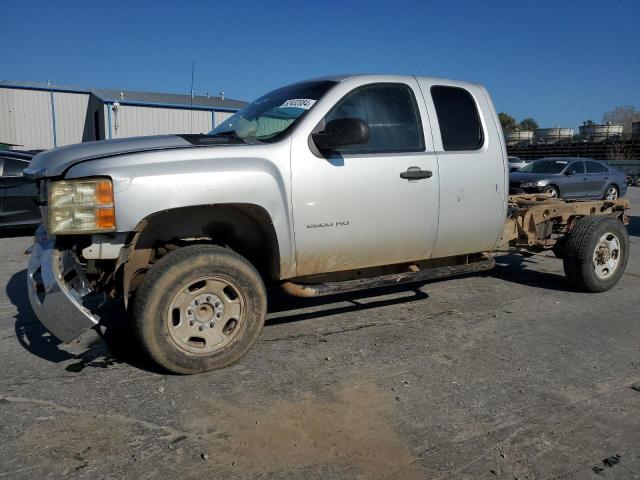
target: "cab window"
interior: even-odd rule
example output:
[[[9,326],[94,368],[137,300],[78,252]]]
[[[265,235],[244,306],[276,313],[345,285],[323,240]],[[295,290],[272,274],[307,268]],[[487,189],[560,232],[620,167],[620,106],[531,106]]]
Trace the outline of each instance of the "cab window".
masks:
[[[574,174],[581,174],[585,173],[585,169],[584,164],[582,161],[579,161],[571,163],[566,170]]]
[[[587,166],[587,173],[604,173],[608,171],[604,166],[596,162],[586,162]]]
[[[400,84],[376,84],[358,88],[346,95],[325,118],[325,122],[343,118],[358,118],[363,120],[369,125],[370,137],[367,145],[356,145],[340,148],[338,152],[353,153],[412,152],[424,150],[424,144],[420,118],[416,101],[412,90],[408,85]]]
[[[21,159],[9,158],[0,158],[0,171],[3,176],[9,176],[14,177],[23,175],[23,170],[28,167],[30,161]]]
[[[444,151],[466,151],[481,149],[484,143],[484,134],[476,103],[471,94],[463,88],[446,86],[432,86],[431,93],[439,124]]]

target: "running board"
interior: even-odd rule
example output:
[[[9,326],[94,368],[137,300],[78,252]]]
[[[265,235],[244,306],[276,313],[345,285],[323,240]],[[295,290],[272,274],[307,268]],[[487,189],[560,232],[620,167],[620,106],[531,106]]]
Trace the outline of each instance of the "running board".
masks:
[[[365,278],[335,282],[328,282],[317,284],[302,284],[290,282],[284,282],[281,286],[285,293],[299,297],[314,297],[337,294],[360,290],[384,287],[406,283],[426,281],[481,272],[492,269],[495,265],[495,261],[492,257],[484,260],[462,265],[428,268],[423,270]]]

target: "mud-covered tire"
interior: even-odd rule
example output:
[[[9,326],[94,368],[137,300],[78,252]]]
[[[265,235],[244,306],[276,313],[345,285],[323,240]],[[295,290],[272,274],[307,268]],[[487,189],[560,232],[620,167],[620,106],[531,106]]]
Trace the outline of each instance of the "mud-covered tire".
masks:
[[[619,281],[625,270],[629,254],[629,243],[628,232],[620,220],[614,217],[606,216],[587,216],[579,219],[567,237],[563,257],[563,263],[565,274],[568,280],[577,290],[587,292],[603,292],[609,290]],[[600,253],[603,243],[611,242],[618,246],[616,254],[616,248],[604,248],[609,251],[610,258],[616,260],[615,265],[606,274],[602,273],[606,253],[600,258]]]
[[[264,325],[267,307],[267,300],[265,287],[259,273],[245,258],[226,248],[210,245],[194,245],[178,249],[161,258],[147,273],[136,293],[133,308],[133,323],[139,342],[146,353],[159,365],[172,372],[182,374],[194,374],[225,367],[241,359],[256,341]],[[203,278],[214,278],[231,285],[244,304],[235,327],[239,329],[231,340],[217,351],[209,351],[201,353],[178,340],[174,332],[170,332],[174,304],[179,295],[194,295],[189,289]],[[217,320],[213,309],[212,320]],[[179,315],[178,324],[184,320]],[[205,328],[209,325],[206,319]],[[225,320],[221,313],[221,321]]]

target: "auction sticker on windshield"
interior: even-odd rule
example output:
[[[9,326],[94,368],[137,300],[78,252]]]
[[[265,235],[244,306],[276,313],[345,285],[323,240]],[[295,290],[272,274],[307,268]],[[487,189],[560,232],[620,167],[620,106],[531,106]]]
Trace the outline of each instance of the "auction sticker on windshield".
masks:
[[[305,110],[309,110],[317,101],[313,99],[288,99],[281,105],[277,108],[300,108]]]

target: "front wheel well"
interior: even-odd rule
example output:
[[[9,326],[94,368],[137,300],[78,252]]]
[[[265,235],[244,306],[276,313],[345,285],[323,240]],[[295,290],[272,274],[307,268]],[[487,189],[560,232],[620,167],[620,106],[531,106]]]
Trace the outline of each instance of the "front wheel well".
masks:
[[[617,192],[617,196],[620,196],[621,192],[621,188],[620,187],[617,183],[613,182],[606,184],[602,192],[602,198],[606,200],[607,194],[607,192],[611,186],[615,188]]]
[[[562,193],[560,187],[557,185],[553,183],[550,183],[542,187],[543,192],[544,191],[549,188],[554,188],[559,196],[561,196]]]
[[[125,298],[141,283],[148,268],[169,251],[185,246],[199,243],[219,245],[230,249],[241,255],[254,265],[265,280],[279,278],[280,270],[280,260],[277,236],[270,215],[262,207],[251,204],[220,204],[183,207],[155,213],[142,220],[137,226],[128,261],[124,264],[122,281]]]

